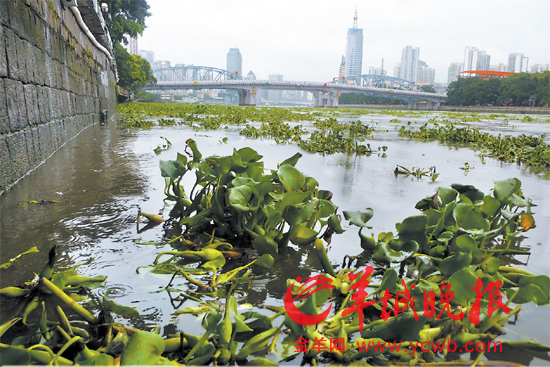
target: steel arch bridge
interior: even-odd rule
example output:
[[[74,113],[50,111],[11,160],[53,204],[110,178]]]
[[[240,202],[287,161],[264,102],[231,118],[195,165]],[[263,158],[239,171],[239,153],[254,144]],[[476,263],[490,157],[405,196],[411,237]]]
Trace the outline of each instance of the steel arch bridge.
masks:
[[[421,87],[416,84],[416,83],[402,79],[388,76],[377,75],[371,74],[364,74],[359,76],[344,78],[335,78],[335,83],[352,85],[366,87],[371,87],[384,88],[404,90],[413,91],[422,91]]]
[[[219,82],[234,79],[241,79],[236,77],[226,70],[214,67],[187,65],[181,65],[179,66],[153,69],[153,74],[158,82],[177,82],[200,81],[210,81]]]

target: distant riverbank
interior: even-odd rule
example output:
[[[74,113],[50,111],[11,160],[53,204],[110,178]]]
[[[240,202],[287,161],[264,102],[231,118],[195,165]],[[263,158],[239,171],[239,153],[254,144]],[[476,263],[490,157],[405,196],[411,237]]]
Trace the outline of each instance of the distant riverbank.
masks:
[[[493,113],[503,113],[526,114],[539,114],[550,115],[550,108],[533,107],[535,108],[525,107],[508,106],[506,107],[477,107],[455,106],[440,106],[437,111],[458,112],[470,112]],[[348,105],[342,104],[338,107],[343,108],[377,109],[407,110],[407,105]]]

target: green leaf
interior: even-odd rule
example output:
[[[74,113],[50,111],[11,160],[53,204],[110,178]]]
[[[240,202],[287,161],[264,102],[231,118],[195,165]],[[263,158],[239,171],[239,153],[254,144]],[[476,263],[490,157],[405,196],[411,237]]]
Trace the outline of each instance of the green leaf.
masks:
[[[475,240],[468,234],[465,234],[458,236],[453,242],[451,246],[451,251],[455,252],[470,253],[475,250],[477,249],[477,244]]]
[[[376,246],[376,240],[372,237],[365,235],[361,234],[362,229],[363,228],[361,228],[358,233],[358,234],[360,238],[360,245],[365,251],[369,251],[369,252],[374,250]]]
[[[368,208],[361,212],[359,211],[343,211],[343,212],[345,219],[350,221],[350,224],[353,224],[357,226],[362,227],[373,228],[365,224],[373,217],[373,209],[369,208]]]
[[[283,185],[287,192],[295,192],[300,190],[305,183],[305,176],[297,169],[290,165],[286,164],[281,166],[280,166],[277,172],[279,179]]]
[[[105,294],[103,298],[103,309],[117,314],[125,318],[131,318],[140,317],[139,312],[135,308],[119,305],[116,303],[107,299],[108,296],[112,290],[108,290]]]
[[[398,232],[399,239],[404,242],[409,241],[416,241],[420,246],[427,240],[426,236],[427,224],[427,216],[423,214],[419,215],[413,216],[407,218],[401,223],[396,224],[396,228]]]
[[[500,201],[486,194],[483,198],[483,203],[481,206],[481,212],[485,214],[486,214],[486,216],[490,218],[497,214],[501,206],[501,205]]]
[[[458,304],[462,306],[467,306],[471,300],[475,299],[476,293],[474,289],[471,289],[476,287],[477,278],[472,272],[471,268],[463,268],[453,273],[449,278],[448,281],[454,294],[452,301],[454,304]]]
[[[187,169],[184,163],[179,160],[174,161],[160,161],[161,175],[164,177],[169,177],[174,182],[179,177],[184,175]]]
[[[307,244],[311,242],[315,239],[318,234],[318,232],[313,229],[304,226],[300,226],[298,227],[297,227],[294,233],[295,233],[290,239],[291,242],[298,245],[303,245]]]
[[[270,237],[266,236],[259,236],[254,239],[252,246],[257,250],[260,255],[268,254],[272,256],[272,257],[276,257],[278,252],[278,246],[276,242]]]
[[[493,275],[497,273],[500,266],[500,260],[497,258],[491,256],[487,258],[486,258],[484,262],[481,264],[481,268],[483,272],[489,274],[489,275]]]
[[[447,277],[464,268],[469,266],[472,260],[472,255],[468,253],[457,252],[451,256],[446,258],[440,262],[439,267],[442,274]]]
[[[274,264],[274,259],[272,255],[268,254],[263,254],[256,260],[254,264],[258,266],[260,266],[267,269],[272,269]]]
[[[152,366],[158,363],[161,355],[165,349],[164,339],[159,335],[155,333],[136,330],[131,337],[127,345],[124,349],[121,355],[120,365],[148,365]]]
[[[419,244],[415,241],[408,241],[403,243],[400,250],[398,251],[393,250],[388,243],[384,242],[379,242],[376,247],[374,251],[372,259],[375,261],[383,263],[400,262],[412,256],[419,248]]]
[[[245,147],[238,150],[237,153],[241,158],[242,162],[256,162],[260,160],[263,156],[259,154],[253,149],[249,147]]]
[[[521,182],[516,178],[512,178],[507,180],[499,181],[495,181],[494,187],[494,191],[493,193],[495,198],[505,204],[506,204],[511,195],[515,193],[519,190],[521,186]]]
[[[334,214],[333,214],[329,217],[328,221],[328,225],[336,234],[340,234],[344,232],[344,231],[341,226],[341,221],[340,217]]]
[[[295,166],[297,162],[302,156],[302,154],[300,153],[296,153],[296,154],[280,163],[281,164],[278,164],[277,168],[279,168],[285,165]]]
[[[254,197],[254,189],[246,184],[242,186],[235,187],[228,189],[228,201],[230,205],[238,211],[243,212],[249,212],[257,209],[257,199],[255,204],[251,202]]]
[[[437,188],[437,192],[442,201],[442,205],[445,206],[451,202],[455,201],[458,194],[458,191],[454,189],[450,188],[442,187]]]
[[[484,195],[484,193],[474,187],[475,186],[470,185],[452,184],[451,187],[456,190],[460,194],[469,199],[473,203],[474,203],[483,199]]]
[[[275,334],[278,330],[278,328],[274,327],[269,330],[262,333],[256,335],[247,342],[244,345],[236,356],[236,360],[244,359],[252,353],[266,346],[269,341]]]
[[[543,275],[537,276],[522,275],[518,283],[519,290],[512,300],[513,303],[522,304],[530,302],[534,302],[538,306],[548,304],[550,296],[549,292],[550,284],[550,277]],[[507,292],[507,296],[511,297],[514,292],[511,290]]]
[[[371,338],[380,338],[386,341],[392,341],[399,340],[403,341],[418,340],[419,333],[427,323],[428,319],[426,316],[418,315],[418,322],[414,317],[414,312],[404,312],[385,321],[379,320],[366,325],[362,331],[361,336],[366,339]]]
[[[453,216],[455,220],[458,227],[465,230],[482,231],[486,232],[490,230],[490,224],[476,208],[473,204],[468,204],[460,203],[456,205],[453,211]]]

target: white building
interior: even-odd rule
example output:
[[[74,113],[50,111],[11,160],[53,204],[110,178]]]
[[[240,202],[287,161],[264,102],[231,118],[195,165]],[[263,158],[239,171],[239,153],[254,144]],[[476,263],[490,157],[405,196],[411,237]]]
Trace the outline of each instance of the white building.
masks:
[[[549,64],[535,64],[530,67],[530,73],[542,73],[542,72],[550,70],[549,66],[550,66]]]
[[[523,72],[528,72],[529,68],[528,69],[528,64],[529,58],[525,57],[523,53],[510,53],[508,59],[508,66],[507,71],[510,72],[520,73]]]
[[[347,39],[345,61],[345,71],[344,75],[346,78],[356,76],[360,76],[362,73],[363,42],[363,30],[358,28],[357,27],[357,11],[355,11],[354,21],[353,28],[348,28]]]
[[[339,69],[338,77],[345,77],[345,57],[346,56],[342,55],[342,60],[340,64]]]
[[[491,65],[489,70],[491,71],[506,72],[507,70],[507,65],[502,63],[497,64],[499,65]]]
[[[127,47],[128,53],[135,55],[138,55],[138,42],[137,38],[131,37],[129,37],[129,42]]]
[[[373,75],[387,76],[386,75],[386,71],[381,68],[379,68],[369,67],[369,71],[368,74]]]
[[[418,72],[417,77],[417,82],[420,82],[427,83],[430,85],[434,85],[435,81],[435,69],[431,68],[429,68],[426,62],[419,60]]]
[[[238,48],[230,48],[230,49],[227,55],[227,71],[232,74],[233,78],[243,78],[242,71],[242,56]]]
[[[407,46],[402,50],[402,54],[400,66],[400,72],[399,77],[402,79],[407,80],[412,82],[416,82],[418,77],[419,53],[419,47],[414,48],[411,46]]]
[[[466,47],[465,50],[463,67],[463,71],[480,70],[490,70],[490,55],[486,54],[486,51],[480,50],[475,47]]]
[[[463,71],[463,65],[462,63],[458,63],[454,62],[456,63],[451,63],[448,69],[448,82],[449,84],[457,80],[459,75],[459,73]]]
[[[249,72],[246,77],[246,79],[251,80],[256,80],[256,76],[255,75],[252,71],[252,70],[250,71]]]
[[[397,63],[394,68],[394,74],[393,74],[395,78],[399,78],[400,77],[401,63]]]

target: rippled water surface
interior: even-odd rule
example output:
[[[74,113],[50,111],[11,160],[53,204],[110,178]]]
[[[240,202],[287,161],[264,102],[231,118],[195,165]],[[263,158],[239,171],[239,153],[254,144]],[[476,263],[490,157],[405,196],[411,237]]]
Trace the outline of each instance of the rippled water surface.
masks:
[[[41,252],[24,256],[10,268],[1,270],[0,286],[4,287],[29,280],[46,263],[48,250],[56,243],[60,246],[59,266],[82,263],[93,257],[95,261],[78,269],[85,275],[107,275],[106,288],[93,290],[100,295],[111,289],[111,297],[121,304],[134,306],[144,316],[141,321],[131,321],[140,327],[162,325],[164,334],[201,327],[194,316],[171,316],[178,304],[171,303],[171,295],[162,290],[170,277],[153,274],[137,267],[151,265],[157,253],[170,248],[144,244],[148,241],[161,241],[163,234],[162,226],[139,233],[136,223],[138,208],[150,214],[165,210],[163,200],[164,179],[160,176],[159,160],[175,159],[178,151],[183,152],[187,138],[193,138],[204,156],[231,154],[234,148],[251,147],[263,155],[266,168],[276,168],[276,164],[299,151],[296,146],[275,144],[272,140],[248,140],[240,136],[236,126],[224,131],[197,132],[185,127],[157,128],[141,131],[120,130],[114,122],[104,126],[92,126],[84,131],[0,198],[0,264],[36,245]],[[516,177],[522,181],[523,192],[539,206],[534,208],[537,227],[527,233],[529,238],[523,243],[531,247],[532,256],[518,259],[536,274],[550,274],[550,200],[549,169],[534,169],[487,158],[483,161],[469,148],[451,147],[434,142],[426,143],[401,139],[395,131],[396,123],[389,123],[393,116],[374,114],[359,117],[366,124],[375,124],[377,130],[370,144],[375,148],[386,144],[387,153],[360,157],[337,154],[329,156],[305,153],[297,165],[300,170],[318,180],[321,188],[334,192],[333,202],[343,210],[361,210],[371,206],[375,214],[370,223],[375,234],[395,230],[394,224],[419,212],[413,208],[417,201],[434,193],[438,186],[448,186],[453,183],[470,184],[487,193],[493,186],[493,181]],[[240,300],[255,305],[282,305],[286,279],[308,274],[320,268],[315,257],[292,246],[282,255],[285,259],[272,274],[255,279]],[[531,338],[543,344],[550,344],[549,307],[526,304],[515,326],[508,326],[507,339],[526,340]],[[473,124],[482,130],[498,134],[540,134],[550,132],[550,123],[525,123],[513,120],[524,116],[511,116],[495,120],[482,120]],[[341,263],[345,254],[358,255],[360,251],[356,228],[344,227],[349,231],[334,237],[328,252],[334,263]],[[393,175],[396,165],[425,168],[435,166],[440,175],[436,183],[421,179]],[[160,137],[167,137],[174,145],[157,156],[152,150],[164,141]],[[432,115],[413,118],[398,118],[402,124],[410,120],[414,126],[427,121]],[[25,204],[30,200],[56,200],[60,203]],[[466,161],[473,168],[467,172],[461,169]],[[187,301],[183,307],[193,306],[193,301]],[[176,280],[176,286],[183,287],[184,282]],[[224,137],[228,138],[227,145],[220,142]]]

